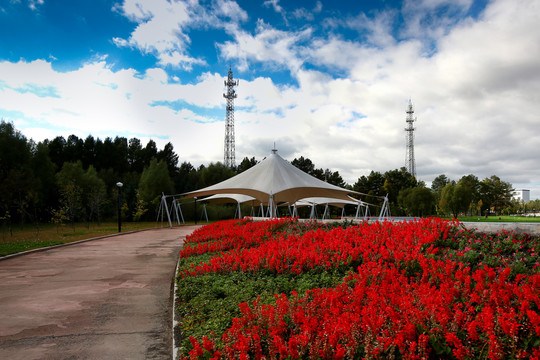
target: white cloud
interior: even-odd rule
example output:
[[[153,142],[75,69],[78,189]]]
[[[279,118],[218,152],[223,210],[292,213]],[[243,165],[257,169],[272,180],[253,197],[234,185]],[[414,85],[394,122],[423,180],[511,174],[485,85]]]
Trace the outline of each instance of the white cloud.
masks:
[[[308,10],[304,8],[297,8],[299,9],[295,9],[292,13],[292,16],[297,19],[304,20],[313,21],[314,19],[314,14]]]
[[[365,13],[361,13],[355,17],[345,20],[346,23],[349,28],[358,30],[361,33],[366,32],[366,40],[371,44],[377,47],[385,47],[394,45],[396,41],[392,34],[394,24],[397,15],[395,10],[387,10],[379,13],[372,17],[368,17]]]
[[[501,1],[492,4],[478,22],[467,21],[454,28],[449,34],[438,38],[438,52],[431,57],[424,56],[421,43],[415,40],[405,41],[379,49],[367,47],[363,44],[333,38],[316,40],[310,51],[310,61],[326,66],[334,66],[348,71],[348,78],[332,80],[318,74],[308,79],[299,76],[302,96],[320,107],[327,103],[339,104],[367,117],[358,122],[356,135],[366,139],[369,145],[362,150],[378,149],[371,157],[373,168],[383,170],[401,166],[404,162],[404,135],[405,101],[410,96],[417,107],[417,161],[419,169],[428,178],[444,172],[457,177],[470,173],[479,173],[486,177],[491,173],[504,174],[511,179],[533,179],[534,169],[515,159],[539,158],[531,145],[538,140],[539,126],[538,117],[540,74],[538,62],[540,40],[538,32],[531,31],[538,20],[538,5],[531,1],[519,3]],[[312,90],[320,88],[317,94]]]
[[[265,0],[263,3],[263,5],[267,7],[271,7],[275,12],[282,14],[284,14],[284,10],[282,6],[280,5],[279,4],[279,0]]]
[[[162,64],[182,67],[190,70],[193,64],[204,64],[204,60],[191,58],[187,52],[191,41],[185,30],[193,21],[193,14],[187,3],[179,1],[153,0],[149,1],[139,0],[126,0],[121,9],[124,15],[138,24],[127,40],[116,37],[112,40],[118,46],[131,46],[145,53],[151,53],[156,55]]]
[[[287,26],[289,25],[288,19],[292,18],[297,20],[301,20],[314,21],[314,14],[320,13],[322,9],[322,5],[321,1],[317,1],[312,9],[307,9],[302,7],[294,9],[289,12],[284,9],[279,3],[280,0],[267,0],[263,2],[263,6],[274,9],[273,11],[281,15],[284,21]]]
[[[234,1],[223,0],[219,0],[215,3],[215,7],[213,10],[214,14],[218,17],[225,17],[231,19],[235,23],[246,21],[248,18],[248,14]]]
[[[241,70],[247,70],[249,63],[262,63],[287,69],[294,73],[302,66],[303,62],[301,58],[301,48],[298,47],[298,43],[305,41],[309,38],[312,33],[311,29],[307,28],[299,32],[290,32],[278,30],[259,20],[257,24],[256,33],[257,34],[253,35],[246,31],[237,29],[232,35],[234,36],[234,41],[228,41],[223,44],[216,45],[225,59],[234,59],[240,62],[239,66]]]
[[[159,64],[165,66],[170,65],[182,68],[189,71],[193,69],[193,65],[207,65],[206,61],[202,59],[199,59],[188,56],[177,51],[173,51],[171,52],[163,52],[159,54]]]
[[[422,39],[437,39],[450,31],[457,21],[461,21],[462,17],[466,15],[472,5],[473,0],[404,0],[402,12],[404,21],[406,25],[402,33],[405,38],[412,37]]]
[[[28,0],[28,5],[31,10],[35,10],[34,11],[38,9],[38,6],[42,6],[44,4],[44,0]]]
[[[62,73],[54,71],[49,63],[41,60],[27,63],[22,61],[17,63],[1,62],[0,67],[3,74],[2,80],[4,85],[1,90],[0,109],[8,115],[19,111],[19,116],[10,119],[23,131],[27,128],[35,134],[41,134],[35,140],[43,140],[43,136],[51,133],[51,129],[66,135],[73,133],[85,137],[89,134],[102,137],[120,135],[129,137],[135,134],[152,134],[164,139],[173,138],[177,128],[196,130],[200,126],[201,116],[187,110],[176,112],[168,108],[151,106],[152,102],[163,99],[163,94],[170,96],[174,89],[179,88],[188,94],[189,89],[184,89],[182,85],[172,85],[167,82],[167,74],[161,69],[151,69],[141,76],[130,70],[112,71],[104,62],[90,63],[75,71]],[[25,92],[12,90],[31,85],[36,88],[44,86],[54,89],[57,96],[42,97],[34,91]],[[191,142],[195,135],[191,134],[186,142]],[[39,127],[35,125],[41,125],[42,132],[38,133]]]
[[[114,10],[121,13],[129,19],[138,24],[128,39],[113,37],[113,43],[121,48],[129,46],[138,49],[142,52],[155,55],[159,61],[160,65],[165,66],[169,65],[191,71],[194,65],[207,65],[206,61],[201,58],[192,57],[189,53],[191,42],[189,34],[192,29],[206,26],[220,28],[226,26],[224,18],[233,24],[247,20],[247,13],[239,7],[236,2],[227,0],[216,0],[208,11],[196,1],[164,0],[126,0],[122,6],[115,6]]]
[[[259,159],[268,154],[275,141],[280,153],[289,160],[299,156],[308,157],[319,167],[337,170],[351,184],[372,170],[383,172],[403,166],[405,158],[405,112],[408,100],[412,98],[418,120],[415,135],[417,170],[420,178],[428,183],[443,172],[454,180],[472,173],[482,179],[494,174],[523,188],[540,179],[538,144],[540,140],[540,33],[535,30],[540,19],[540,2],[532,0],[499,0],[490,2],[479,18],[444,23],[444,31],[434,31],[435,23],[427,23],[434,48],[427,56],[423,38],[395,39],[391,37],[392,14],[386,13],[373,17],[357,16],[359,30],[369,31],[369,43],[347,40],[331,34],[315,37],[313,29],[281,30],[261,21],[252,32],[238,26],[248,15],[232,16],[235,3],[220,1],[209,11],[196,10],[199,18],[228,17],[230,26],[223,21],[219,24],[233,39],[216,46],[224,59],[236,59],[246,68],[287,69],[295,80],[288,85],[277,85],[268,75],[245,81],[241,72],[236,105],[236,159],[255,156]],[[171,141],[181,160],[196,164],[222,161],[225,107],[223,96],[225,72],[206,71],[190,84],[183,84],[164,69],[150,69],[141,75],[130,69],[115,71],[102,59],[87,64],[75,71],[62,73],[54,71],[48,61],[0,63],[0,112],[25,133],[52,138],[51,134],[108,136],[150,133],[160,145]],[[128,40],[117,39],[117,44],[153,49],[164,58],[163,63],[189,64],[189,52],[179,51],[190,42],[184,35],[168,35],[167,28],[182,31],[192,25],[190,21],[145,25],[158,19],[168,19],[156,2],[125,2],[123,11],[142,26],[154,26],[160,37],[152,31],[135,31]],[[419,2],[415,6],[422,11],[421,20],[438,10],[456,6],[457,12],[464,13],[471,3],[467,2]],[[532,198],[540,198],[540,193],[533,193]],[[180,5],[170,2],[169,8]]]

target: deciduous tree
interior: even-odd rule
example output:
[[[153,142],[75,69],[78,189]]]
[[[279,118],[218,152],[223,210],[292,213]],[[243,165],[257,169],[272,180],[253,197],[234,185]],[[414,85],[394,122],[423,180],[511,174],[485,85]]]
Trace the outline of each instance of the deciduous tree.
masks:
[[[432,190],[429,189],[424,186],[417,186],[419,187],[409,188],[401,190],[398,196],[398,204],[405,209],[407,216],[420,216],[420,217],[432,215],[434,211],[435,200],[435,196]]]
[[[472,193],[470,189],[465,185],[459,182],[452,181],[443,188],[441,195],[441,198],[439,202],[439,206],[442,210],[448,214],[451,214],[454,218],[458,217],[460,213],[465,212],[468,210],[472,200]]]
[[[167,164],[163,161],[159,161],[155,158],[151,160],[150,165],[142,173],[139,183],[139,189],[138,193],[139,199],[138,207],[142,207],[148,210],[148,214],[155,215],[160,199],[162,193],[169,194],[173,192],[173,183],[169,175]],[[141,199],[144,205],[140,203]]]

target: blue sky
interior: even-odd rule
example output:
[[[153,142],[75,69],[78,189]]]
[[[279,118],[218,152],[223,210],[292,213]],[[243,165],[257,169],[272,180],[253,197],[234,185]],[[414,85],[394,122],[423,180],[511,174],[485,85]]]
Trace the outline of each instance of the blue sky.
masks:
[[[416,114],[415,152],[418,177],[428,183],[442,173],[457,181],[462,175],[475,174],[481,179],[495,174],[519,188],[531,189],[532,198],[540,198],[540,62],[540,2],[533,0],[466,0],[340,1],[122,0],[0,0],[0,117],[11,122],[28,137],[38,141],[56,136],[137,137],[144,142],[152,138],[161,146],[171,141],[181,160],[197,165],[223,160],[225,106],[223,81],[230,66],[240,81],[237,92],[235,119],[237,162],[246,156],[261,159],[267,155],[275,142],[280,154],[289,161],[300,156],[309,157],[317,166],[339,171],[349,184],[373,170],[383,172],[405,165],[405,109],[410,98]]]

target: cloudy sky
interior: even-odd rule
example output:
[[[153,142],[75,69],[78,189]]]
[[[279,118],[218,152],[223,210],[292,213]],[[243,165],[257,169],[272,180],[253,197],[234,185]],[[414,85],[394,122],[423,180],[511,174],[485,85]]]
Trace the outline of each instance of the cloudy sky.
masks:
[[[236,163],[247,156],[261,160],[276,145],[282,157],[290,161],[299,156],[309,157],[316,166],[338,171],[349,184],[373,170],[382,172],[405,166],[405,112],[410,98],[416,111],[415,152],[418,177],[428,183],[442,173],[455,180],[470,173],[482,179],[495,174],[519,188],[531,189],[531,198],[540,197],[540,0],[360,0],[265,0],[0,0],[0,117],[11,122],[27,137],[39,141],[59,136],[136,137],[145,143],[151,138],[161,147],[170,141],[181,160],[197,165],[223,161],[225,115],[224,82],[230,66],[240,82],[235,103]]]

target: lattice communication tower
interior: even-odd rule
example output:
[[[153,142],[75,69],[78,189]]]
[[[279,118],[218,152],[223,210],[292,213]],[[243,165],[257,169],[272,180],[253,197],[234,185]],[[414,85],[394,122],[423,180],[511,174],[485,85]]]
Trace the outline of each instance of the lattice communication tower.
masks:
[[[413,107],[411,100],[409,101],[406,113],[407,113],[406,121],[407,125],[405,129],[406,135],[406,149],[405,166],[408,172],[416,178],[416,168],[414,150],[414,134],[415,128],[413,124],[417,119],[413,116],[414,112]]]
[[[230,67],[228,74],[228,76],[224,83],[227,88],[225,93],[222,95],[227,99],[226,112],[225,131],[224,154],[224,165],[231,168],[236,166],[235,159],[235,142],[234,119],[234,100],[237,96],[234,87],[239,85],[239,80],[234,80],[232,71]]]

